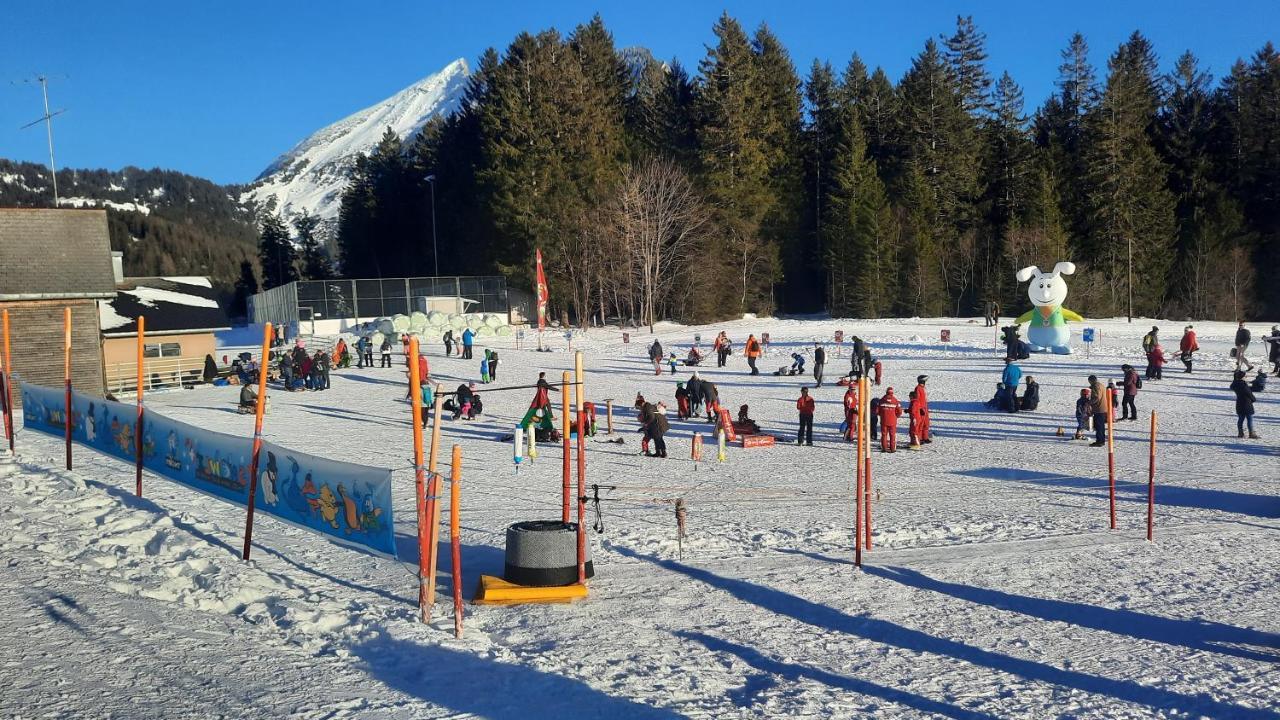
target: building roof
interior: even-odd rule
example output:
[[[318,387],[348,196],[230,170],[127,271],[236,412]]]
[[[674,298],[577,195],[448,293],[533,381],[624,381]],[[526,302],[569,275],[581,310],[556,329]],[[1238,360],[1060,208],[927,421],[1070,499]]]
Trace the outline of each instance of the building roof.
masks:
[[[107,337],[134,336],[137,332],[137,318],[145,315],[145,330],[148,335],[205,332],[229,329],[230,323],[226,314],[218,304],[216,295],[207,277],[177,277],[165,278],[153,277],[149,278],[127,278],[116,286],[116,292],[111,300],[99,302],[99,317],[102,334]]]
[[[95,298],[111,298],[115,291],[106,212],[102,210],[25,209],[0,209],[0,301],[47,299]]]

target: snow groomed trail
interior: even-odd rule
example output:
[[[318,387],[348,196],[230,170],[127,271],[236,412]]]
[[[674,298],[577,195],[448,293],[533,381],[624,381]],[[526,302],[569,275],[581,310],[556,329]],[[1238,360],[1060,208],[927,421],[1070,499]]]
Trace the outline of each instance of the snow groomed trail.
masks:
[[[651,335],[598,330],[573,340],[587,354],[587,399],[614,398],[618,446],[597,435],[588,446],[588,483],[619,486],[600,495],[604,533],[589,533],[598,574],[588,600],[568,606],[468,607],[465,637],[452,639],[447,552],[440,563],[441,598],[430,627],[415,623],[416,559],[410,440],[403,368],[339,371],[329,392],[273,394],[264,436],[317,455],[393,469],[400,563],[318,541],[301,530],[260,516],[252,563],[238,560],[243,511],[148,475],[145,499],[133,498],[133,468],[77,446],[74,472],[62,471],[58,439],[24,431],[18,439],[19,458],[0,463],[0,604],[11,640],[0,652],[10,678],[0,698],[2,716],[171,717],[625,717],[1280,718],[1280,636],[1275,559],[1280,556],[1280,403],[1272,393],[1258,396],[1259,441],[1236,440],[1227,353],[1234,326],[1197,322],[1203,360],[1191,376],[1172,365],[1138,394],[1139,413],[1160,412],[1155,543],[1145,541],[1147,423],[1120,423],[1116,429],[1118,530],[1108,530],[1106,451],[1072,439],[1074,402],[1088,374],[1118,379],[1121,362],[1139,365],[1139,339],[1152,322],[1099,321],[1104,345],[1072,356],[1036,356],[1020,365],[1042,385],[1039,411],[1009,415],[984,408],[1002,368],[991,329],[952,319],[886,321],[747,320],[710,327],[659,326],[663,346],[683,356],[696,333],[706,341],[725,328],[739,349],[749,332],[769,332],[773,343],[754,378],[737,352],[724,370],[703,364],[728,408],[746,403],[763,430],[794,439],[797,388],[813,378],[769,376],[796,349],[827,341],[829,384],[849,367],[830,340],[836,328],[868,340],[900,397],[927,373],[936,441],[920,452],[874,453],[874,544],[860,572],[852,566],[852,447],[838,438],[842,387],[816,388],[815,447],[730,448],[727,463],[688,461],[689,437],[709,424],[674,420],[675,375],[656,376],[644,356]],[[488,392],[480,386],[487,414],[474,422],[444,422],[442,447],[463,446],[463,565],[469,598],[480,573],[500,574],[506,524],[559,516],[560,448],[549,444],[516,475],[509,445],[497,442],[523,414],[532,392]],[[235,414],[235,388],[205,388],[149,397],[151,411],[223,432],[252,435],[252,417]],[[518,351],[502,339],[499,387],[530,384],[541,369],[554,379],[573,363],[558,337],[559,353]],[[642,457],[631,402],[638,391],[673,408],[667,460]],[[432,375],[448,389],[478,376],[478,363],[445,357],[429,346]],[[673,504],[678,496],[688,504],[688,536],[678,557]],[[1159,322],[1165,347],[1175,346],[1182,322]]]

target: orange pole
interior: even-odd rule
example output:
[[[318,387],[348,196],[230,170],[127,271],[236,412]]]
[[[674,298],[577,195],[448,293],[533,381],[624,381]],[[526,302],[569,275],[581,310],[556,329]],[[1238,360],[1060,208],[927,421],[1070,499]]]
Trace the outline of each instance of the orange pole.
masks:
[[[145,317],[140,315],[137,321],[137,371],[136,375],[137,387],[137,414],[135,426],[136,480],[136,495],[142,497],[143,445],[144,421],[143,394],[144,360]]]
[[[427,546],[427,517],[425,505],[425,477],[421,382],[417,357],[419,350],[417,338],[410,341],[409,379],[412,416],[411,420],[415,482],[416,515],[418,527],[419,569],[418,573],[419,591],[418,595],[420,615],[423,622],[427,621],[426,600],[426,565],[423,561],[426,556]]]
[[[2,312],[3,346],[3,375],[5,398],[5,420],[6,432],[10,453],[14,455],[14,424],[13,405],[11,387],[13,375],[11,361],[9,335],[9,312],[5,308]]]
[[[577,417],[577,474],[578,478],[577,499],[577,550],[578,580],[579,584],[586,584],[585,562],[586,548],[585,524],[585,508],[586,456],[585,443],[586,425],[583,405],[585,396],[584,373],[584,359],[582,351],[577,351],[575,355],[575,378],[576,382],[575,401]]]
[[[1151,411],[1149,457],[1148,502],[1147,525],[1147,541],[1153,541],[1154,513],[1154,505],[1156,461],[1157,412]]]
[[[854,531],[855,547],[855,566],[861,568],[862,542],[862,520],[863,486],[862,480],[863,466],[862,458],[864,450],[864,428],[865,412],[862,412],[862,399],[861,395],[862,383],[860,378],[858,386],[859,391],[858,406],[859,412],[856,419],[855,492],[855,514]]]
[[[1111,529],[1117,529],[1116,510],[1115,478],[1114,437],[1114,425],[1112,399],[1110,390],[1104,388],[1105,404],[1105,420],[1107,424],[1107,441],[1109,484],[1110,524]]]
[[[262,440],[262,431],[266,391],[270,345],[273,337],[272,326],[269,322],[264,324],[261,360],[259,365],[258,390],[255,409],[255,426],[252,451],[245,535],[242,558],[247,561],[250,556],[259,462]]]
[[[65,437],[65,457],[67,471],[72,469],[72,396],[71,353],[72,345],[71,336],[71,307],[64,307],[64,368],[65,402],[64,431]]]
[[[428,463],[428,481],[425,508],[427,524],[426,551],[425,557],[427,580],[425,588],[425,597],[419,598],[423,608],[422,619],[424,623],[430,621],[436,594],[436,577],[440,512],[439,507],[440,479],[437,473],[437,466],[440,438],[440,425],[439,421],[442,403],[441,388],[437,384],[434,401],[432,427]],[[423,562],[420,548],[420,573]]]
[[[452,449],[450,512],[450,530],[452,581],[452,590],[454,609],[454,626],[456,638],[461,638],[463,633],[462,571],[461,566],[460,521],[460,501],[461,465],[462,457],[461,446],[455,444]]]
[[[570,405],[574,388],[571,384],[571,373],[565,370],[562,374],[562,450],[563,454],[562,467],[562,522],[566,524],[570,521],[571,468],[571,447],[570,443],[571,427]]]

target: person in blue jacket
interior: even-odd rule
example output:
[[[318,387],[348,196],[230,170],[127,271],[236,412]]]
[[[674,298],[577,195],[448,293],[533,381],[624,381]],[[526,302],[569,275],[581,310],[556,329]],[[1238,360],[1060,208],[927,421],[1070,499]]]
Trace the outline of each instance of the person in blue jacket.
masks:
[[[464,359],[472,359],[472,348],[475,335],[473,331],[469,328],[463,330],[462,337],[463,352],[462,357]]]
[[[1010,412],[1017,412],[1018,405],[1017,394],[1017,389],[1021,380],[1022,372],[1019,366],[1010,358],[1006,357],[1004,361],[1005,365],[1001,380],[1005,386],[1008,397],[1005,404],[1006,410]]]

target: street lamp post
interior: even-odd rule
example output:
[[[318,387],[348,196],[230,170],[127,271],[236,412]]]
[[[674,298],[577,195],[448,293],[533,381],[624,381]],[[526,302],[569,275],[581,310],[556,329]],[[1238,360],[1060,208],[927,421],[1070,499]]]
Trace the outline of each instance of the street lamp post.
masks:
[[[436,229],[436,214],[434,196],[435,175],[432,174],[425,177],[431,188],[431,215],[432,229],[433,251],[434,275],[439,277],[438,248]]]

